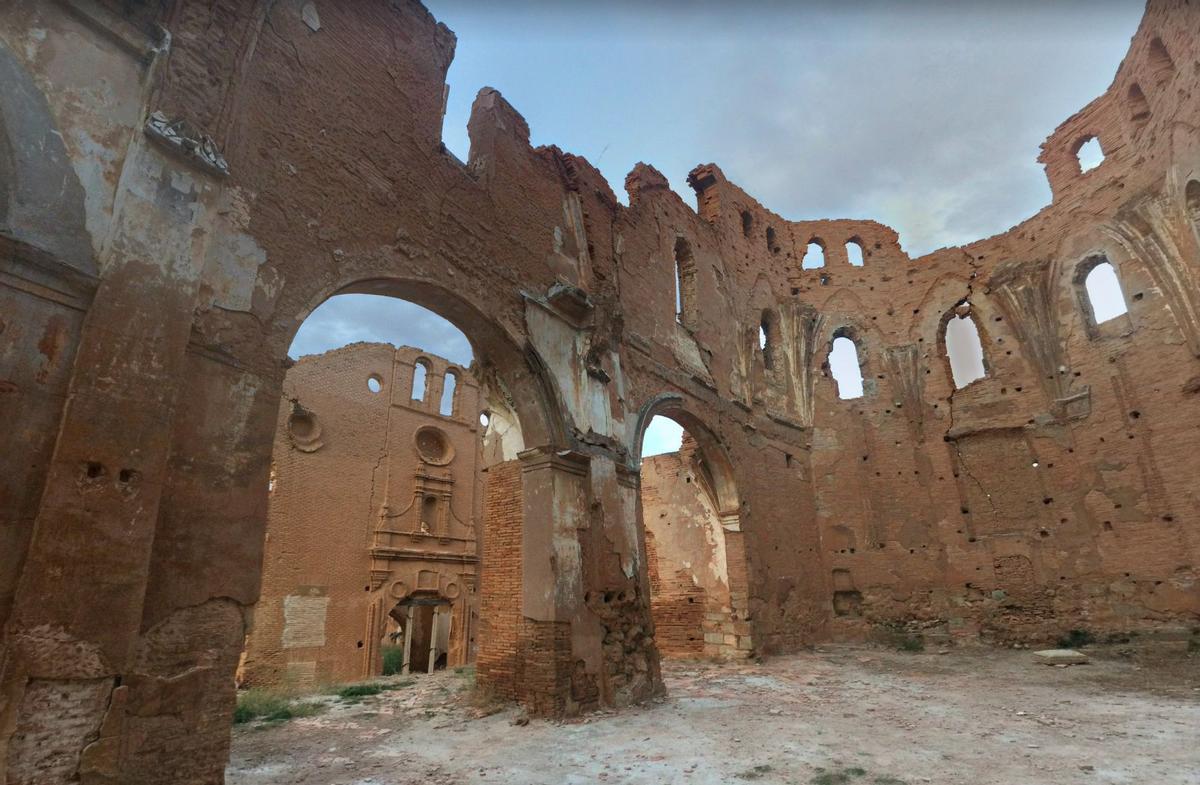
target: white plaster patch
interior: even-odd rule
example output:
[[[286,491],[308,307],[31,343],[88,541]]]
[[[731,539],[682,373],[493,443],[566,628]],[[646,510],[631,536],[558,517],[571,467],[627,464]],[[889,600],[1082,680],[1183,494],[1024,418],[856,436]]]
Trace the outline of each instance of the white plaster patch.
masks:
[[[281,639],[282,648],[300,648],[325,646],[326,640],[325,629],[329,597],[322,596],[289,595],[284,598],[284,627]]]

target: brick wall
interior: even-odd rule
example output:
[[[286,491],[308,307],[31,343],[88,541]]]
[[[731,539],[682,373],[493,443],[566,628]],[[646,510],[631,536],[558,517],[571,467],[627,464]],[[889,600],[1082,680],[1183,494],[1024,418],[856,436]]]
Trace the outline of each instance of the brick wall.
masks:
[[[514,689],[516,676],[518,645],[522,623],[520,600],[522,593],[522,527],[523,517],[522,468],[519,460],[511,460],[488,467],[484,473],[484,505],[482,557],[480,575],[480,630],[478,638],[477,670],[478,682],[502,698],[517,699]]]

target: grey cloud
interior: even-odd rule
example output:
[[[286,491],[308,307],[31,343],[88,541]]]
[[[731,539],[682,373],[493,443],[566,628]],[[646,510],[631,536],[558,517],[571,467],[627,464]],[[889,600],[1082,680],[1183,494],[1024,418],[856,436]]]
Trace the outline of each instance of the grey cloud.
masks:
[[[465,335],[449,322],[431,311],[409,302],[393,298],[371,295],[340,295],[332,298],[317,308],[301,326],[288,353],[294,358],[320,353],[357,341],[376,341],[418,347],[464,366],[470,364],[473,354]]]

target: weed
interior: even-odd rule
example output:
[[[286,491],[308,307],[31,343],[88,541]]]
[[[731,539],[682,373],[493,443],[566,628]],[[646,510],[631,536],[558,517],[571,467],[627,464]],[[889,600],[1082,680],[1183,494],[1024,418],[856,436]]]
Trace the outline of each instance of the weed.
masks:
[[[1076,629],[1072,629],[1065,635],[1060,637],[1057,641],[1057,645],[1061,648],[1072,649],[1091,644],[1095,642],[1095,636],[1090,632],[1086,630]]]
[[[866,770],[859,767],[852,767],[837,771],[826,771],[818,768],[818,773],[811,781],[812,785],[846,785],[856,779],[864,776],[867,774]]]
[[[875,785],[907,785],[906,781],[887,775],[882,775],[874,778],[871,782]]]
[[[900,650],[908,652],[920,652],[924,650],[924,643],[923,638],[919,635],[906,635],[899,639],[897,646]]]
[[[751,769],[742,772],[735,775],[737,779],[751,780],[758,779],[773,770],[771,766],[766,764],[754,765]]]
[[[386,676],[397,675],[401,673],[403,666],[403,647],[384,647],[382,651],[382,675]]]
[[[384,691],[385,687],[378,684],[366,683],[348,685],[339,689],[336,693],[342,700],[352,702],[358,702],[364,697],[376,695]]]
[[[239,693],[233,719],[235,724],[243,724],[259,719],[270,722],[280,722],[299,717],[313,716],[324,708],[318,703],[300,701],[286,693],[259,688],[254,688]]]

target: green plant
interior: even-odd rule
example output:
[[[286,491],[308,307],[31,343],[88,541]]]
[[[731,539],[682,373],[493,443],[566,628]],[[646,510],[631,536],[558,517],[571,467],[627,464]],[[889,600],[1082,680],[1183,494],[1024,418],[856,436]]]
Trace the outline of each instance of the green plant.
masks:
[[[827,771],[818,769],[818,773],[811,781],[812,785],[845,785],[854,779],[862,777],[866,775],[866,770],[859,767],[852,767],[837,771]]]
[[[235,724],[243,724],[259,719],[272,722],[284,721],[299,717],[313,716],[324,708],[320,704],[308,701],[301,701],[286,693],[262,688],[252,688],[238,694],[233,720]]]
[[[898,642],[898,648],[903,651],[912,652],[920,652],[924,650],[924,645],[923,638],[919,635],[904,635]]]
[[[1072,649],[1091,644],[1095,642],[1095,636],[1090,632],[1086,630],[1076,629],[1072,629],[1065,635],[1060,637],[1057,641],[1057,645],[1061,648],[1065,648]]]
[[[348,685],[339,689],[337,695],[344,700],[357,701],[364,697],[376,695],[384,691],[385,687],[383,685],[368,683],[355,684]]]
[[[382,653],[382,675],[387,676],[396,675],[401,673],[403,666],[403,647],[396,647],[384,647]]]
[[[772,765],[764,764],[754,766],[750,769],[734,775],[739,779],[751,780],[760,778],[764,775],[772,771]]]

